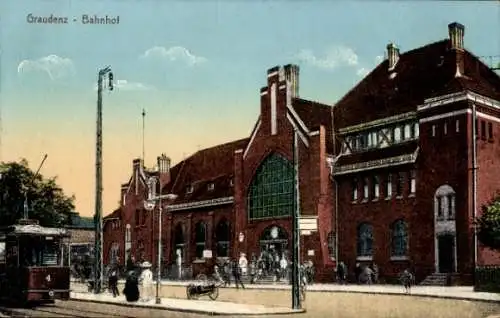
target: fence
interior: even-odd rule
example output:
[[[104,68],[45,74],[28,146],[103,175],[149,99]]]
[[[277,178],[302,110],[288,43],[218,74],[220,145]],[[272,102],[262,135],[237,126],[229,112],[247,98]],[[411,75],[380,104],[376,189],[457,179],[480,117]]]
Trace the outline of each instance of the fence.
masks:
[[[500,266],[483,266],[476,269],[475,274],[475,281],[474,290],[478,292],[500,292]]]

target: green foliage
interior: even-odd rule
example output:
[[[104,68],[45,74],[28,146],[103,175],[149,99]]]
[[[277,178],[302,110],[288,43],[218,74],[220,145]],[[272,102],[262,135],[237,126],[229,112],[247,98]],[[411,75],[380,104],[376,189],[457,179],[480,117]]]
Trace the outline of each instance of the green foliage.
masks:
[[[476,221],[478,240],[485,246],[495,250],[500,250],[500,196],[497,197],[487,204],[482,207],[482,212],[480,216]]]
[[[0,184],[0,224],[4,225],[13,224],[23,216],[25,192],[27,194],[29,211],[29,218],[39,220],[40,224],[44,226],[62,226],[71,223],[70,215],[74,209],[74,196],[69,197],[64,194],[62,189],[56,183],[56,178],[47,179],[39,174],[34,178],[35,172],[30,169],[27,161],[24,159],[19,162],[0,163],[0,170],[1,175]]]

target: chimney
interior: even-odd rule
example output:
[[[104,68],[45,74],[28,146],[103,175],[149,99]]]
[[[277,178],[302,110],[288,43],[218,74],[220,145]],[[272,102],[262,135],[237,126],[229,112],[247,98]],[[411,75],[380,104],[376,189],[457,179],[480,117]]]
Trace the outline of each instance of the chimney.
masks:
[[[399,59],[399,48],[395,47],[397,46],[392,43],[389,43],[387,46],[387,50],[389,66],[389,71],[393,70],[395,67]]]
[[[465,29],[463,25],[457,22],[453,22],[448,25],[449,36],[451,44],[451,48],[454,49],[463,49],[464,47],[464,29]]]
[[[158,170],[160,181],[160,188],[164,188],[162,187],[170,182],[170,175],[171,159],[168,157],[164,153],[157,157],[157,162]]]
[[[286,81],[291,84],[291,89],[292,97],[299,97],[299,65],[289,64],[284,66],[284,76]]]
[[[158,170],[160,174],[167,173],[168,173],[170,169],[171,159],[164,154],[164,153],[160,155],[162,156],[157,157],[157,160]]]

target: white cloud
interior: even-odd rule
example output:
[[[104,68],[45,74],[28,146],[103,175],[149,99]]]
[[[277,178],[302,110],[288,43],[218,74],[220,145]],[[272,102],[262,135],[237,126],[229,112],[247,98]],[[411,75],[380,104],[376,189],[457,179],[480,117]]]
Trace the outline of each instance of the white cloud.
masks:
[[[74,65],[72,60],[68,58],[64,58],[57,55],[52,54],[35,60],[24,60],[19,63],[17,69],[18,74],[22,74],[34,71],[39,71],[46,72],[52,81],[53,80],[63,78],[74,74],[75,70]]]
[[[127,80],[119,79],[120,80],[115,80],[113,84],[114,89],[120,90],[123,91],[145,91],[152,90],[155,88],[154,87],[143,83],[137,82],[132,82]],[[107,80],[103,82],[106,87],[107,87],[108,83]],[[97,90],[97,83],[95,83],[94,88],[94,90]]]
[[[206,62],[207,60],[205,57],[197,56],[193,54],[186,48],[178,46],[167,48],[160,46],[155,46],[145,51],[141,56],[141,58],[157,58],[166,59],[170,61],[178,61],[183,62],[190,66],[192,66]]]
[[[322,69],[333,69],[339,66],[354,66],[358,65],[358,57],[354,50],[350,48],[343,46],[336,46],[328,49],[325,53],[323,57],[316,56],[313,51],[305,49],[300,51],[297,55],[297,58],[302,61]]]

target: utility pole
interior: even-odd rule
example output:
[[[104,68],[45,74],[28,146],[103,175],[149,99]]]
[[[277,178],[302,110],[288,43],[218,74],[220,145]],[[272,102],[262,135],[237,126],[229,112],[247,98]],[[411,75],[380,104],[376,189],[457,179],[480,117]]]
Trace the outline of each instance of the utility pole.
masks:
[[[292,279],[292,310],[302,309],[300,295],[300,279],[301,281],[299,266],[300,268],[300,238],[299,227],[300,205],[299,180],[299,166],[298,143],[297,131],[294,128],[293,143],[292,147],[293,151],[294,181],[294,206],[292,218],[292,236],[293,244],[292,242],[293,249],[292,254],[293,258]]]
[[[28,186],[24,192],[24,208],[23,219],[26,220],[28,219],[29,215],[28,195],[28,190],[30,185],[31,186],[34,182],[39,173],[39,172],[48,156],[49,155],[45,154],[37,170],[33,176]]]
[[[102,98],[103,80],[107,74],[108,76],[109,84],[108,89],[113,91],[113,74],[109,65],[106,68],[99,70],[98,75],[97,106],[97,116],[96,139],[96,188],[95,211],[94,219],[95,229],[94,268],[94,292],[97,294],[101,292],[103,277],[103,252],[102,254],[103,237],[102,226],[103,228],[102,209]]]

